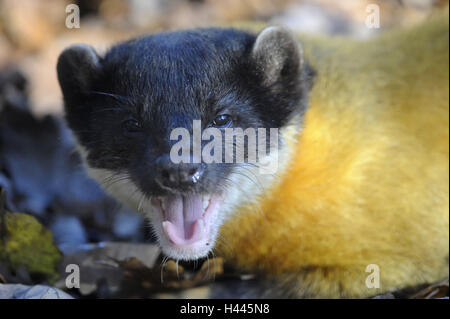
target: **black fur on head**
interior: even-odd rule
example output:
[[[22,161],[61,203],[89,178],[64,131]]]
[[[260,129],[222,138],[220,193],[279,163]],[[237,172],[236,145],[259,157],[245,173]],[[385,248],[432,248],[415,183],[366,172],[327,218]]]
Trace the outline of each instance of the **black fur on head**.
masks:
[[[87,162],[91,167],[103,168],[128,174],[146,195],[164,195],[167,191],[154,180],[164,165],[172,145],[176,142],[169,139],[172,128],[183,127],[191,131],[193,120],[201,120],[203,130],[221,114],[231,115],[231,127],[250,128],[282,128],[297,114],[302,115],[307,105],[307,95],[310,85],[310,70],[303,60],[301,46],[290,32],[280,27],[272,27],[264,30],[258,35],[232,29],[201,29],[158,34],[137,38],[112,47],[102,58],[92,47],[85,45],[70,46],[60,55],[57,67],[59,81],[63,92],[67,122],[81,144],[88,152]],[[227,164],[210,164],[202,168],[204,172],[201,182],[179,191],[210,192],[219,187],[233,165]]]

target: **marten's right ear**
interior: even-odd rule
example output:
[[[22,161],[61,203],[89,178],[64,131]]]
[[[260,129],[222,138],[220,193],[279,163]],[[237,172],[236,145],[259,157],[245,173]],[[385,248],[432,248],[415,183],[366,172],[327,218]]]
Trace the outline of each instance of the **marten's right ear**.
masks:
[[[278,83],[288,83],[298,77],[303,67],[303,57],[302,48],[299,42],[293,33],[283,27],[278,26],[274,26],[263,29],[257,37],[251,54],[258,70],[263,76],[264,83],[269,86]]]
[[[76,44],[65,49],[60,55],[58,59],[57,68],[58,79],[64,96],[66,98],[75,98],[89,93],[92,88],[95,79],[98,75],[101,69],[100,57],[91,46],[83,44]]]

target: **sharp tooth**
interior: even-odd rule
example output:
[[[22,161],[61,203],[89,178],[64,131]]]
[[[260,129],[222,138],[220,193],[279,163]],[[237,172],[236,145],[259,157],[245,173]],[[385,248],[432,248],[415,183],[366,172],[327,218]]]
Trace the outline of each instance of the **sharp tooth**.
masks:
[[[205,195],[204,197],[203,195],[202,202],[203,210],[206,210],[209,205],[210,200],[210,196]]]

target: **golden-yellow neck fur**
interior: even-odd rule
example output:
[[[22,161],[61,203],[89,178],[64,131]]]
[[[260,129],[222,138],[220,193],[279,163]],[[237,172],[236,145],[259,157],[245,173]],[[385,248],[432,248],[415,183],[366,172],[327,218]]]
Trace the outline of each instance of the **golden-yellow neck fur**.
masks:
[[[387,291],[439,280],[448,275],[449,227],[449,28],[447,15],[409,30],[391,32],[371,41],[325,40],[302,39],[306,57],[317,72],[302,130],[297,139],[287,143],[294,155],[283,171],[279,172],[279,181],[266,191],[257,205],[253,204],[241,208],[222,228],[217,252],[244,269],[257,270],[285,282],[286,296],[333,297],[354,297],[374,295]],[[371,263],[380,267],[381,289],[366,288],[366,268]]]

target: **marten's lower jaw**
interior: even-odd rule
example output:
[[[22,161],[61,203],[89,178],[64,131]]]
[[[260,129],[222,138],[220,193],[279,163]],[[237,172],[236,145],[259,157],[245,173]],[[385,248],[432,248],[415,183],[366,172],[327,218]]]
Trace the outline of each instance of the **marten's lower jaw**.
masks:
[[[154,214],[158,215],[153,220],[154,227],[158,228],[157,232],[162,249],[165,254],[172,258],[188,260],[200,258],[206,256],[213,247],[218,228],[217,221],[217,214],[222,200],[221,195],[219,193],[210,195],[192,194],[167,196],[152,199],[152,205],[155,209]]]

